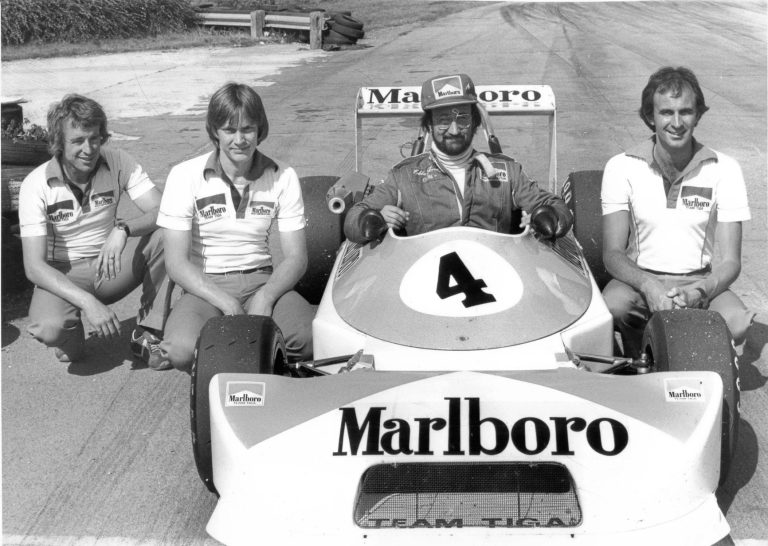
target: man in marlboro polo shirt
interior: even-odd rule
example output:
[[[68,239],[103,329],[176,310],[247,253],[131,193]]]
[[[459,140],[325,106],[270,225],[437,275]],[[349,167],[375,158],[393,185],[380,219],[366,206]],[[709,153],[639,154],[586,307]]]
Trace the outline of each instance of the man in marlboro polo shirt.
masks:
[[[106,114],[98,103],[89,98],[72,94],[53,104],[48,114],[49,148],[53,158],[30,173],[22,184],[19,199],[20,231],[26,275],[35,285],[29,312],[30,322],[28,330],[36,339],[53,348],[59,361],[68,362],[83,359],[85,346],[82,313],[100,336],[111,337],[120,335],[120,320],[108,305],[125,297],[139,285],[143,287],[141,306],[131,341],[132,351],[154,369],[169,369],[171,364],[160,356],[158,347],[164,319],[165,273],[161,235],[155,223],[161,194],[138,163],[126,153],[104,145],[109,137]],[[125,195],[141,211],[137,218],[123,219],[117,217],[119,200]]]
[[[365,225],[371,217],[367,210],[379,211],[387,227],[412,235],[450,226],[469,226],[507,233],[519,227],[512,225],[513,211],[521,209],[530,215],[530,226],[548,238],[560,237],[568,232],[572,223],[572,215],[562,199],[542,189],[525,174],[521,165],[506,155],[477,152],[472,146],[473,138],[481,122],[480,106],[472,80],[464,73],[430,78],[423,83],[420,99],[423,111],[421,127],[431,135],[432,146],[427,152],[405,159],[393,168],[384,182],[375,186],[373,192],[349,210],[344,223],[345,234],[351,241],[363,243],[371,239],[371,230]]]
[[[604,297],[622,337],[625,356],[639,356],[644,326],[652,313],[661,309],[686,308],[707,308],[718,311],[724,318],[736,344],[742,343],[755,316],[729,288],[740,274],[742,223],[750,218],[745,184],[739,164],[729,156],[708,148],[693,138],[694,129],[708,108],[696,77],[688,68],[663,67],[651,76],[641,95],[640,117],[654,134],[648,140],[608,161],[604,171],[601,194],[603,218],[603,256],[605,267],[613,278],[604,289]],[[719,252],[713,260],[715,246]]]
[[[272,316],[284,335],[289,359],[309,359],[312,353],[311,324],[315,310],[293,288],[305,271],[307,263],[304,208],[299,179],[292,168],[261,153],[256,147],[267,137],[269,126],[260,96],[246,84],[228,83],[214,93],[209,102],[206,128],[215,150],[177,165],[169,172],[157,222],[163,228],[168,274],[184,290],[169,316],[161,349],[177,369],[188,370],[192,363],[196,341],[203,326],[211,318],[223,315],[250,314]],[[283,259],[274,269],[267,240],[268,231],[274,220],[279,230]]]

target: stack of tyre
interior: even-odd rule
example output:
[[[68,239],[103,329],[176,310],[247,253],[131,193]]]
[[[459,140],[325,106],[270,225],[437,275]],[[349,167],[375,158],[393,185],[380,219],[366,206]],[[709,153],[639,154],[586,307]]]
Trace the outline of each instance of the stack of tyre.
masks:
[[[323,45],[349,45],[354,44],[360,39],[364,37],[363,22],[354,18],[348,13],[334,13],[327,19],[323,36]]]

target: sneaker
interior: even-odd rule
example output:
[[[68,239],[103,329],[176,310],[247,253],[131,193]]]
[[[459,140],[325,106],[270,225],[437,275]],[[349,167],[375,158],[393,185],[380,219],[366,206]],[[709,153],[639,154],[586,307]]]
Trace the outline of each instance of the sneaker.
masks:
[[[71,362],[71,358],[63,349],[56,347],[54,350],[55,357],[57,358],[59,362],[67,363]]]
[[[132,332],[130,344],[131,350],[134,356],[145,362],[149,368],[157,371],[170,369],[173,367],[168,357],[162,354],[159,346],[161,339],[146,330],[136,329]]]
[[[82,347],[78,348],[72,348],[66,349],[62,347],[54,347],[54,354],[56,358],[59,362],[65,363],[69,363],[78,361],[83,359],[84,355],[84,350]]]

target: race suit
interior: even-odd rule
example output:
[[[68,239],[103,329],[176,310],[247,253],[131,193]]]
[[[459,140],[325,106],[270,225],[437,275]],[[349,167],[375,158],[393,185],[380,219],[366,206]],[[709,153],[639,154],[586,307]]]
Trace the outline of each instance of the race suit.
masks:
[[[379,210],[386,205],[396,205],[410,214],[404,230],[408,236],[452,226],[469,226],[505,233],[517,230],[518,226],[513,225],[514,211],[524,210],[529,213],[541,205],[551,205],[556,212],[559,226],[572,225],[572,214],[562,199],[542,189],[524,173],[521,165],[504,154],[484,154],[474,151],[466,171],[464,189],[462,193],[450,173],[440,165],[432,151],[403,160],[393,168],[384,182],[377,185],[371,193],[349,210],[344,227],[346,237],[353,242],[366,242],[359,225],[358,218],[363,211],[370,208]]]

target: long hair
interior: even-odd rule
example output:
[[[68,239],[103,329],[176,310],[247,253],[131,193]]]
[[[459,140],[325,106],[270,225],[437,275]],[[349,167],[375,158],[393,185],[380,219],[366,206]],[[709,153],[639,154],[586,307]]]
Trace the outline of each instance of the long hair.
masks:
[[[656,131],[653,122],[653,100],[655,93],[670,93],[674,97],[679,97],[686,86],[692,90],[696,98],[696,112],[699,120],[709,108],[706,104],[702,90],[695,75],[690,69],[683,67],[674,68],[667,66],[659,69],[651,75],[641,95],[641,106],[639,110],[640,117],[651,130]]]
[[[101,105],[92,99],[76,94],[68,94],[59,102],[52,104],[47,115],[47,121],[49,137],[48,149],[52,156],[59,156],[64,148],[64,130],[66,122],[70,122],[75,127],[87,129],[98,127],[102,145],[110,138],[107,128],[107,117]]]
[[[215,92],[209,102],[206,123],[206,129],[210,139],[218,149],[219,144],[216,131],[228,124],[236,125],[244,117],[258,126],[257,143],[261,143],[268,136],[269,126],[265,110],[261,99],[254,89],[244,84],[229,82]]]

